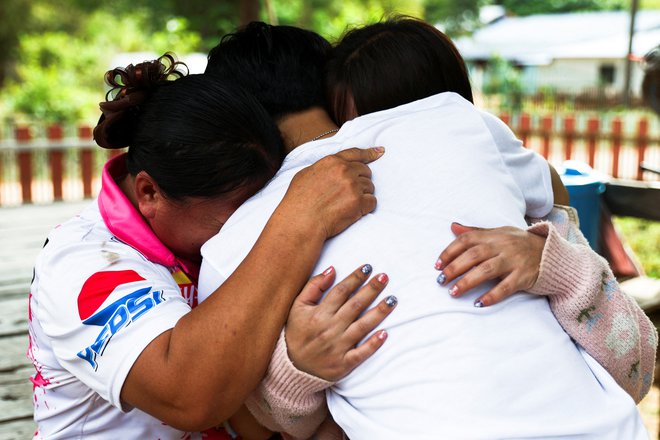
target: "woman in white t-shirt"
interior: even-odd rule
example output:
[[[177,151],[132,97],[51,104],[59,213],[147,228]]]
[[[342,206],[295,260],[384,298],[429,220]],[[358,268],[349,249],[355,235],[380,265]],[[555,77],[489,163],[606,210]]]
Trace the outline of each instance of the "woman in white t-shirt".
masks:
[[[547,414],[555,414],[558,426],[540,426],[532,427],[520,421],[520,417],[534,419],[512,400],[537,404],[553,393],[547,391],[560,384],[528,382],[527,372],[535,370],[542,377],[545,341],[538,341],[538,352],[527,356],[516,353],[515,332],[500,331],[508,326],[521,325],[520,332],[534,332],[528,314],[533,307],[520,306],[520,312],[511,311],[525,301],[517,295],[518,302],[508,301],[509,306],[484,315],[483,319],[465,320],[466,325],[483,326],[484,335],[471,348],[441,341],[433,346],[446,348],[448,356],[475,356],[473,360],[486,362],[488,366],[478,367],[457,361],[457,380],[464,380],[466,371],[471,371],[476,383],[482,383],[480,390],[471,397],[463,394],[476,391],[467,383],[445,387],[455,398],[437,400],[452,404],[444,410],[453,413],[462,405],[477,418],[475,427],[464,426],[462,435],[459,421],[446,431],[469,438],[487,438],[500,435],[548,436],[572,433],[598,438],[645,435],[632,405],[624,405],[625,399],[605,372],[584,352],[580,351],[604,392],[582,393],[579,398],[576,387],[565,393],[567,407],[543,405]],[[465,65],[458,51],[449,38],[428,23],[410,18],[396,18],[349,31],[336,46],[327,67],[327,84],[333,117],[339,125],[356,117],[403,106],[443,92],[451,91],[472,102],[472,93]],[[588,279],[603,280],[584,303],[568,299],[568,289],[582,281],[583,274],[566,272],[566,282],[557,287],[547,286],[554,294],[549,296],[553,312],[569,334],[588,345],[590,353],[606,366],[611,358],[627,357],[630,368],[628,375],[616,377],[622,387],[631,391],[635,399],[641,399],[650,385],[650,375],[639,375],[640,361],[652,370],[652,358],[630,350],[621,350],[614,345],[642,345],[647,353],[654,351],[657,340],[656,332],[634,301],[615,289],[616,281],[599,265],[592,265]],[[465,296],[479,308],[492,306],[516,291],[532,289],[536,280],[531,279],[525,284],[512,285],[514,277],[496,266],[498,250],[462,235],[438,260],[435,267],[440,271],[438,281],[457,302]],[[536,170],[517,166],[507,158],[510,151],[522,148],[506,125],[491,115],[481,111],[482,118],[511,175],[525,196],[542,184]],[[329,394],[330,408],[356,433],[363,418],[351,409],[351,404],[360,405],[367,410],[367,419],[384,413],[358,390],[351,388],[358,382],[350,380],[339,384],[338,392]],[[564,367],[564,376],[558,372],[557,381],[573,380],[577,386],[589,387],[589,374],[578,380],[580,363],[561,363],[558,358],[553,368]],[[502,346],[499,354],[489,353],[495,345],[490,333],[511,336],[512,345]],[[469,290],[494,276],[499,274],[504,280],[475,295]],[[606,398],[613,402],[608,417],[595,413],[595,405]],[[593,409],[571,413],[568,408],[580,399],[594,403]],[[476,335],[464,328],[456,328],[457,340],[466,343]],[[519,390],[501,388],[507,382],[515,388],[517,383],[510,378],[511,371],[519,371]],[[575,417],[580,412],[592,418],[593,424],[579,422]],[[419,422],[426,420],[431,431],[420,429],[418,433],[430,434],[436,422],[420,417]],[[425,376],[431,367],[413,369],[432,382],[435,376]],[[411,377],[410,384],[402,379],[398,382],[415,391],[417,383]],[[548,351],[568,357],[571,352],[556,347]],[[498,413],[502,416],[501,423],[517,421],[506,428],[492,417]],[[440,313],[438,318],[462,322],[453,315]],[[623,315],[630,335],[619,332]],[[453,191],[450,178],[438,191]],[[468,162],[453,171],[454,175],[473,166]],[[487,418],[491,426],[479,427],[479,416]],[[487,177],[474,188],[488,189],[489,181]],[[464,146],[453,145],[435,148],[447,148],[458,153]],[[382,399],[392,398],[396,392],[379,394]],[[550,339],[553,331],[536,329]],[[538,217],[528,204],[527,216]],[[526,349],[525,338],[520,338],[520,350]],[[620,304],[612,305],[615,290]],[[492,388],[483,378],[492,376]],[[417,410],[434,414],[422,405]],[[486,212],[481,218],[492,224]],[[481,161],[477,150],[474,163]],[[510,370],[501,370],[508,361]],[[575,422],[574,428],[561,425]],[[443,387],[437,388],[435,395],[442,393]],[[613,420],[620,420],[615,426],[608,423]],[[512,407],[503,409],[496,402]],[[475,348],[483,348],[481,357]],[[432,122],[441,126],[443,119]],[[455,413],[454,421],[463,417]],[[468,196],[463,203],[472,203]],[[430,338],[432,344],[439,340]]]
[[[619,353],[618,349],[608,351],[606,346],[612,341],[590,332],[595,322],[584,319],[580,320],[578,325],[570,326],[571,322],[578,318],[574,308],[581,300],[592,301],[599,301],[598,306],[609,312],[616,311],[616,307],[629,308],[625,312],[631,312],[627,316],[639,326],[637,336],[631,334],[629,338],[622,337],[628,343],[640,345],[630,353],[642,356],[645,375],[652,370],[652,361],[656,338],[653,328],[648,325],[648,320],[630,298],[625,297],[620,291],[615,295],[610,294],[616,290],[616,282],[608,271],[606,264],[601,265],[595,253],[582,245],[582,241],[574,239],[576,234],[580,234],[574,229],[564,227],[568,217],[560,215],[553,215],[553,219],[557,221],[557,228],[565,232],[568,239],[572,242],[577,241],[577,245],[567,245],[561,248],[575,257],[576,253],[572,249],[578,249],[577,254],[586,261],[575,261],[573,267],[568,260],[563,264],[558,264],[556,268],[568,268],[586,267],[588,277],[585,281],[586,285],[567,286],[559,282],[554,285],[548,285],[548,275],[543,270],[549,266],[547,260],[538,273],[538,260],[525,261],[524,256],[533,255],[534,251],[528,251],[526,246],[520,245],[517,249],[527,252],[518,254],[510,252],[516,247],[511,245],[512,241],[520,244],[533,241],[528,234],[514,228],[502,229],[491,231],[477,231],[465,232],[466,228],[453,225],[452,229],[462,234],[462,239],[449,246],[448,251],[443,253],[443,262],[439,262],[437,267],[444,272],[438,277],[442,285],[451,281],[466,271],[475,264],[477,268],[454,285],[460,287],[454,296],[457,298],[474,286],[485,280],[490,280],[500,276],[506,279],[504,283],[496,283],[489,293],[482,294],[476,298],[470,294],[470,301],[474,300],[474,305],[479,308],[487,307],[521,289],[536,287],[535,280],[544,287],[539,289],[537,293],[556,294],[549,300],[553,306],[553,311],[561,321],[562,325],[567,325],[567,331],[581,343],[584,343],[603,365],[613,367],[611,361]],[[361,71],[358,67],[350,71],[362,80],[366,92],[371,88],[375,94],[393,96],[400,100],[387,103],[382,107],[359,111],[352,102],[354,94],[361,95],[363,90],[353,83],[339,85],[339,92],[343,86],[344,95],[339,100],[331,99],[331,102],[339,103],[335,111],[350,113],[354,116],[358,114],[374,112],[404,104],[449,90],[461,94],[465,98],[471,101],[471,94],[467,77],[462,61],[450,41],[448,46],[444,46],[445,50],[449,47],[454,54],[448,57],[449,62],[462,69],[457,75],[463,82],[441,84],[439,89],[424,90],[419,94],[410,96],[406,90],[403,94],[397,94],[397,87],[400,82],[405,85],[412,84],[414,89],[417,82],[433,82],[441,76],[431,74],[432,70],[416,65],[411,61],[397,57],[402,54],[395,49],[402,49],[396,46],[396,42],[388,41],[376,32],[371,37],[367,36],[364,40],[378,44],[382,43],[377,53],[371,53],[363,47],[359,47],[355,53],[350,53],[347,58],[351,61],[359,60],[362,55],[368,60],[377,64],[374,71]],[[224,45],[234,38],[237,46],[242,48],[240,53],[234,53],[229,48],[229,53],[240,58],[240,55],[250,57],[249,52],[253,51],[259,55],[259,62],[274,65],[268,57],[277,52],[278,34],[287,31],[286,27],[271,27],[261,24],[265,29],[250,29],[256,24],[252,24],[246,29],[233,34],[231,38],[225,38],[217,48],[217,55],[220,63],[226,54]],[[498,146],[502,154],[506,154],[507,148],[520,150],[521,146],[502,122],[489,115],[482,113],[477,123],[487,127],[494,141],[499,142]],[[645,378],[628,374],[625,364],[621,363],[617,365],[618,370],[626,369],[625,372],[614,370],[620,383],[636,400],[647,391],[649,383]],[[561,255],[557,250],[561,241],[551,225],[547,224],[538,227],[532,231],[539,234],[538,241],[547,244],[543,256],[557,257]],[[438,31],[425,24],[421,26],[419,22],[412,20],[413,35],[420,29],[431,34],[431,46],[438,43]],[[403,40],[403,45],[411,44],[404,48],[404,57],[409,51],[414,53],[414,48],[423,45],[425,41],[416,37],[408,41]],[[529,184],[535,185],[534,176],[527,176],[516,182],[522,191]],[[256,47],[250,47],[250,37],[246,37],[242,42],[242,33],[256,32],[262,39],[255,39],[253,43]],[[275,370],[280,375],[269,378],[268,383],[273,387],[282,387],[282,383],[276,383],[285,376]],[[243,79],[248,82],[255,82],[254,88],[259,88],[260,83],[251,76],[249,68],[244,71]],[[616,305],[611,310],[601,299],[612,296],[616,298]],[[299,421],[301,413],[296,413],[279,426],[291,426],[291,420]],[[281,403],[277,400],[263,405],[264,413],[273,415],[272,403]],[[451,185],[436,188],[436,192],[451,191]],[[274,87],[282,94],[286,95],[287,87],[284,83],[281,87]],[[397,404],[402,402],[392,401],[391,405],[392,413],[396,414]],[[410,343],[417,343],[418,336],[413,335],[406,340]],[[289,52],[289,61],[296,60],[295,51],[283,51]],[[329,384],[320,383],[317,388],[310,386],[308,382],[306,390],[314,388],[318,389]],[[359,436],[361,432],[359,426],[354,428],[352,435]],[[331,97],[337,98],[337,90],[331,87]],[[388,376],[380,376],[381,383],[387,383]],[[598,260],[598,264],[592,266],[584,262]],[[443,46],[448,40],[444,35],[440,34]],[[488,436],[489,430],[486,428],[481,430],[482,435]],[[460,149],[460,145],[444,146],[446,148]],[[434,200],[424,190],[425,200]],[[398,417],[393,417],[387,420],[396,424]],[[281,36],[283,43],[293,44],[289,40]],[[287,341],[293,338],[287,327]],[[627,402],[623,402],[627,412],[631,406]],[[380,375],[375,372],[371,372],[370,379]],[[484,314],[493,316],[493,312],[484,310]],[[451,213],[452,205],[443,207]],[[231,71],[235,63],[225,66]],[[544,320],[548,318],[547,311],[543,311]],[[569,287],[575,287],[575,295],[570,295],[573,293]],[[615,399],[622,399],[622,394],[618,393]],[[468,417],[470,410],[464,412],[463,416]],[[441,124],[443,119],[438,119],[434,123]],[[360,35],[362,28],[352,35]],[[488,386],[483,386],[482,390],[488,392]],[[336,121],[340,123],[345,120],[340,117]],[[632,383],[628,385],[624,382],[632,379]],[[258,75],[254,76],[260,80],[265,79]],[[266,191],[259,200],[266,198]],[[469,205],[469,198],[462,201]],[[260,48],[258,44],[262,44],[268,48]],[[540,215],[532,211],[527,211],[533,215]],[[477,319],[474,323],[477,327],[480,323]],[[290,345],[290,353],[296,349]],[[451,380],[452,375],[448,374],[446,379]],[[563,306],[568,313],[562,314]],[[338,49],[348,40],[344,39]],[[607,349],[597,353],[603,346]],[[363,29],[368,33],[371,27]],[[597,274],[596,280],[590,275]],[[410,133],[410,138],[414,137],[415,133]],[[298,86],[293,79],[294,83],[291,87]],[[373,115],[372,121],[379,116]],[[394,50],[388,44],[394,44]],[[286,64],[282,64],[282,68],[286,69]],[[516,169],[520,173],[526,170]],[[506,307],[516,301],[510,301]],[[365,399],[369,399],[369,395],[364,395]],[[395,37],[402,37],[395,32]],[[550,436],[550,429],[545,433]],[[608,387],[613,386],[610,380]],[[377,31],[379,26],[373,26]],[[227,59],[233,59],[230,54]],[[356,121],[356,127],[361,127]],[[461,301],[464,307],[466,301]],[[467,256],[467,258],[457,257],[458,256]],[[644,334],[640,339],[639,333]],[[470,252],[463,252],[468,248]],[[590,341],[595,344],[588,345]],[[390,110],[388,117],[392,115]],[[535,301],[539,304],[543,301]],[[260,64],[256,63],[257,69]],[[592,292],[591,286],[595,287]],[[241,67],[235,69],[240,71]],[[288,75],[284,77],[291,79]],[[554,321],[553,317],[549,322]],[[469,168],[469,164],[464,165]]]

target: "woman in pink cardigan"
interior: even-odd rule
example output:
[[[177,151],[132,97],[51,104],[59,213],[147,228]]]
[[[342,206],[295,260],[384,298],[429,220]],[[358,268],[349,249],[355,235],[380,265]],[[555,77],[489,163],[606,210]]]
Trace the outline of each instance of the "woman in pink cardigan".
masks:
[[[553,313],[566,332],[610,373],[619,385],[638,403],[648,393],[653,379],[657,341],[657,330],[635,301],[621,290],[607,262],[591,249],[579,229],[575,209],[564,206],[556,206],[545,219],[530,219],[531,226],[525,231],[511,227],[506,227],[486,230],[454,224],[453,230],[460,236],[440,254],[439,263],[449,282],[470,270],[480,272],[486,267],[494,268],[482,276],[462,278],[459,282],[463,292],[486,280],[499,278],[507,280],[496,287],[507,296],[519,289],[548,297]],[[325,366],[320,362],[316,369],[305,372],[297,369],[287,354],[300,349],[297,330],[305,324],[290,314],[285,339],[281,336],[266,377],[257,391],[250,396],[247,406],[261,424],[274,431],[282,431],[287,438],[304,439],[315,433],[318,439],[341,438],[341,430],[327,415],[324,390],[340,378],[326,375]],[[252,438],[244,433],[242,438]]]

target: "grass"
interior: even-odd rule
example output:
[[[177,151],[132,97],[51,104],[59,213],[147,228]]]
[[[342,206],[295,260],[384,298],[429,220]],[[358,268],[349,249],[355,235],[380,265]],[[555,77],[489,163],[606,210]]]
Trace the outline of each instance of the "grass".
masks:
[[[660,222],[629,217],[615,217],[613,221],[616,228],[638,258],[647,276],[658,279],[660,279]]]

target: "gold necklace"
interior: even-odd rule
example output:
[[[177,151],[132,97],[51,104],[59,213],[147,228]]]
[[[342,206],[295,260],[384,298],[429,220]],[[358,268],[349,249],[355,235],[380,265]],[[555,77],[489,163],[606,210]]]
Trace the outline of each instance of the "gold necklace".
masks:
[[[308,142],[312,142],[318,140],[323,137],[336,132],[340,129],[339,128],[335,128],[335,129],[330,130],[323,133],[315,137]]]

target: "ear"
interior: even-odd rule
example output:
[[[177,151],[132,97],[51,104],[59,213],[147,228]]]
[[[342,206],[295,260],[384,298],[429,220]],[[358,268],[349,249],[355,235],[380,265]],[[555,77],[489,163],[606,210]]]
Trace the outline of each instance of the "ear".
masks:
[[[140,171],[136,176],[134,180],[135,195],[139,211],[148,220],[153,220],[164,200],[163,194],[155,180],[145,171]]]

